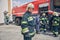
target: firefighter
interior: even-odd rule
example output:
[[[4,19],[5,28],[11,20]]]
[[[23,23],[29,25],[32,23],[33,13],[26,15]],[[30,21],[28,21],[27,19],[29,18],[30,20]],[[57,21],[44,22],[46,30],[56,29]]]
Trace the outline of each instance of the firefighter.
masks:
[[[45,13],[44,12],[40,18],[40,25],[41,23],[40,31],[43,31],[45,34],[47,29],[46,28],[49,23],[48,18],[47,18]]]
[[[60,33],[60,26],[59,27],[59,35]],[[60,12],[59,14],[59,20],[60,18]],[[60,21],[59,24],[60,25]]]
[[[9,22],[9,16],[7,11],[4,11],[4,20],[5,24],[7,24],[8,26]]]
[[[54,12],[53,14],[52,21],[53,33],[53,34],[56,38],[58,36],[58,32],[59,22],[59,16],[57,12]]]
[[[24,40],[32,40],[32,38],[35,34],[34,22],[34,18],[32,17],[32,13],[34,9],[34,5],[31,3],[27,5],[27,10],[23,16],[21,23],[22,33],[24,37]]]

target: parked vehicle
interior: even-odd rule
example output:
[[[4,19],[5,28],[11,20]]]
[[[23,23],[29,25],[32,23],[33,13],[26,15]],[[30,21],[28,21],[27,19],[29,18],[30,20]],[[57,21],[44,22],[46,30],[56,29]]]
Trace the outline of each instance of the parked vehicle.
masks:
[[[26,8],[28,4],[31,3],[34,4],[35,7],[34,7],[34,11],[33,14],[41,13],[42,11],[47,12],[48,14],[52,14],[56,8],[59,8],[60,9],[60,3],[59,2],[60,2],[60,0],[31,0],[31,1],[27,1],[28,0],[24,1],[24,0],[20,1],[20,2],[22,2],[22,5],[21,5],[18,7],[18,6],[13,7],[13,9],[12,9],[13,19],[15,23],[18,25],[20,25],[21,20],[24,13],[25,13],[26,10]],[[22,1],[24,1],[23,3]],[[57,10],[58,10],[58,9]]]

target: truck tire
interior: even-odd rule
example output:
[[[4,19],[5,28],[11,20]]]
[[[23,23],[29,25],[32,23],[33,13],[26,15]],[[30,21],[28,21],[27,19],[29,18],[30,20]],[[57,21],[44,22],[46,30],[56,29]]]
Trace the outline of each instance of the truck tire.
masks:
[[[20,24],[21,26],[21,22],[20,18],[16,18],[15,20],[15,24],[19,26]]]

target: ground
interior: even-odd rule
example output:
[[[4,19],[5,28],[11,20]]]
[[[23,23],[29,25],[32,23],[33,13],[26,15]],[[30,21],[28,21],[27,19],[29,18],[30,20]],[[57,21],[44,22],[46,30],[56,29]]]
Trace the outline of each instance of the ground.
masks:
[[[10,25],[0,25],[0,40],[23,40],[23,35],[21,33],[21,27],[19,26],[17,26],[13,24],[8,24]],[[54,37],[53,38],[52,33],[47,32],[49,33],[45,35],[46,34],[36,34],[33,38],[33,40],[59,40],[60,38],[60,34],[59,37]]]

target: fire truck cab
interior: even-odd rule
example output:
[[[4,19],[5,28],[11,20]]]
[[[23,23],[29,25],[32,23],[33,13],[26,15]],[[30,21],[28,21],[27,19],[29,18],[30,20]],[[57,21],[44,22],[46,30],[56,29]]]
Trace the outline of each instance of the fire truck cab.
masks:
[[[14,20],[16,24],[20,25],[21,20],[23,15],[26,11],[26,8],[29,3],[30,3],[34,4],[34,8],[35,6],[33,14],[35,14],[45,12],[49,14],[52,14],[56,9],[57,11],[55,12],[60,12],[60,11],[57,10],[60,10],[60,0],[32,0],[30,1],[26,0],[26,2],[27,3],[24,3],[25,1],[24,2],[22,1],[19,1],[23,3],[23,4],[24,5],[18,6],[20,7],[17,6],[12,9],[13,16],[13,20]],[[50,10],[50,11],[49,12],[49,10]]]

